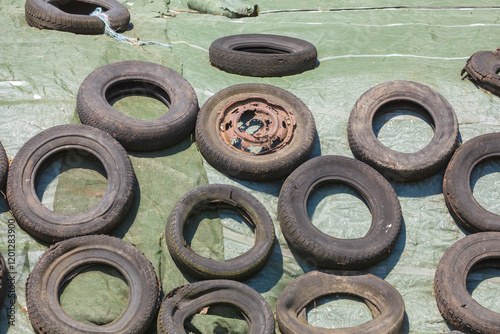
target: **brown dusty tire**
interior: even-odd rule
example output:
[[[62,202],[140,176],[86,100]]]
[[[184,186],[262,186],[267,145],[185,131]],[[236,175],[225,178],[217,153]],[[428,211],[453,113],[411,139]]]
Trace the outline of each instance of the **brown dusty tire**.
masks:
[[[304,40],[285,36],[262,34],[242,34],[222,37],[212,42],[209,51],[209,58],[212,65],[224,71],[231,73],[249,76],[260,77],[278,77],[296,74],[313,69],[317,66],[317,51],[314,45]]]
[[[443,255],[437,267],[434,283],[434,291],[438,307],[443,317],[450,326],[466,333],[496,334],[500,332],[500,313],[489,310],[478,303],[468,292],[466,286],[466,279],[468,274],[473,271],[485,267],[500,268],[500,232],[480,232],[465,237],[453,244]]]
[[[166,67],[153,63],[141,61],[123,61],[109,64],[97,69],[87,76],[80,86],[77,96],[77,112],[82,123],[96,127],[108,133],[120,142],[126,149],[138,151],[148,151],[162,149],[173,145],[181,141],[194,130],[197,115],[199,108],[196,94],[189,82],[176,72]],[[145,94],[155,98],[170,108],[167,113],[154,120],[141,120],[130,117],[113,108],[109,101],[123,94]]]
[[[209,163],[218,170],[236,178],[258,181],[262,181],[281,178],[286,176],[307,159],[312,151],[316,134],[315,122],[311,112],[301,100],[292,94],[278,87],[262,84],[240,84],[225,89],[215,94],[207,100],[199,112],[196,124],[196,139],[200,152]],[[237,149],[235,146],[223,140],[220,133],[227,133],[240,127],[235,123],[223,130],[220,129],[221,110],[227,110],[230,115],[232,106],[239,103],[250,109],[253,103],[259,103],[272,109],[271,114],[278,115],[278,110],[285,110],[293,116],[283,119],[287,126],[287,131],[292,131],[293,135],[288,143],[276,150],[263,153],[255,154]],[[267,138],[274,143],[272,135],[260,137]],[[295,121],[295,127],[289,123],[292,117]],[[238,137],[235,143],[245,142]],[[257,140],[254,136],[253,140]]]
[[[71,333],[80,333],[135,334],[144,333],[155,318],[160,299],[160,287],[154,268],[146,257],[134,246],[115,237],[98,235],[73,238],[58,243],[47,249],[35,266],[29,276],[26,285],[26,296],[29,318],[36,332],[42,334]],[[78,321],[68,316],[61,307],[58,294],[65,283],[69,281],[82,270],[97,264],[107,265],[114,268],[122,274],[130,288],[129,300],[124,312],[113,322],[104,326],[99,326]]]
[[[495,94],[500,95],[500,75],[497,74],[500,69],[500,51],[493,52],[489,51],[478,51],[469,58],[461,74],[467,72],[471,80],[487,90]]]
[[[377,263],[389,255],[397,240],[402,226],[402,216],[399,201],[395,192],[387,180],[371,167],[355,159],[339,156],[321,156],[309,160],[294,171],[286,180],[280,192],[278,204],[278,219],[282,232],[290,247],[303,257],[314,262],[318,267],[341,269],[361,269]],[[307,200],[316,187],[327,182],[339,182],[349,185],[361,194],[369,208],[372,215],[372,222],[369,230],[365,236],[355,239],[340,239],[327,235],[313,225],[307,212]]]
[[[223,279],[244,280],[254,275],[265,265],[271,254],[275,235],[273,222],[266,209],[257,199],[247,192],[233,186],[218,184],[212,184],[196,188],[185,195],[178,201],[171,213],[168,220],[165,234],[169,253],[180,269],[196,279]],[[191,215],[208,207],[213,208],[221,205],[231,210],[237,210],[255,230],[255,244],[249,251],[235,258],[222,262],[200,256],[187,246],[183,234],[187,219]]]
[[[121,32],[125,31],[128,27],[130,19],[130,14],[126,7],[116,0],[26,0],[25,7],[25,17],[28,24],[36,28],[57,30],[82,34],[103,34],[105,26],[102,20],[95,16],[89,16],[97,7],[101,7],[109,19],[111,27],[116,31]]]
[[[1,142],[0,143],[0,190],[4,191],[6,185],[8,169],[9,165],[8,157],[7,156],[4,148]]]
[[[106,133],[98,129],[83,124],[69,124],[52,127],[38,134],[25,143],[14,158],[9,169],[7,188],[7,200],[14,216],[21,227],[30,234],[44,241],[51,243],[76,236],[108,233],[120,223],[127,213],[133,201],[136,183],[133,167],[129,157],[124,149],[119,143]],[[39,173],[51,162],[58,157],[62,156],[74,152],[97,159],[104,167],[108,183],[105,194],[95,206],[84,212],[72,215],[65,215],[50,210],[43,205],[34,191]]]
[[[402,182],[410,182],[420,180],[432,175],[445,166],[453,154],[458,143],[458,122],[452,107],[442,95],[429,87],[419,83],[408,81],[390,81],[371,88],[358,99],[352,110],[348,123],[348,137],[351,150],[356,158],[370,165],[391,181]],[[392,150],[384,146],[376,137],[373,130],[373,121],[376,115],[400,109],[413,111],[426,118],[434,130],[434,135],[430,143],[416,153],[403,153]]]
[[[174,334],[185,333],[184,322],[190,316],[197,313],[212,304],[218,304],[222,303],[231,305],[239,309],[243,314],[248,326],[248,334],[270,334],[274,333],[275,325],[272,312],[268,304],[264,298],[254,290],[248,286],[239,282],[227,280],[209,280],[207,281],[197,282],[176,288],[168,293],[163,300],[158,317],[157,326],[158,334]]]
[[[371,274],[362,274],[313,271],[303,275],[288,284],[280,295],[276,303],[276,316],[279,327],[282,334],[295,334],[299,333],[318,334],[368,334],[377,333],[392,334],[401,333],[403,329],[405,308],[403,299],[397,290],[383,280]],[[364,300],[371,311],[374,319],[358,326],[348,328],[330,329],[314,327],[309,325],[303,311],[310,303],[319,298],[328,295],[343,295],[354,296]]]

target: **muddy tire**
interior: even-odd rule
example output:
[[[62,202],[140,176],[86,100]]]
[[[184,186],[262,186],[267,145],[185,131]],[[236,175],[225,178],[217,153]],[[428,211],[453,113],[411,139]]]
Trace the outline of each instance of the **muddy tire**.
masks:
[[[287,285],[279,297],[276,304],[276,317],[281,333],[286,334],[306,333],[313,334],[361,334],[382,333],[395,334],[403,331],[405,308],[403,299],[397,290],[383,280],[371,274],[355,274],[313,271],[299,277]],[[348,328],[328,329],[310,326],[305,315],[305,308],[315,300],[328,295],[343,295],[354,296],[364,300],[374,316],[373,320],[357,326]]]
[[[36,264],[29,276],[26,285],[26,296],[29,318],[36,332],[45,334],[68,333],[106,333],[127,334],[144,333],[155,318],[160,300],[160,288],[154,268],[144,254],[132,245],[114,237],[101,236],[87,236],[74,238],[57,243],[47,250]],[[124,312],[113,322],[104,326],[98,326],[78,321],[68,316],[61,308],[58,294],[64,284],[70,280],[82,270],[96,264],[108,265],[119,271],[126,280],[130,288],[129,300]]]
[[[469,58],[461,74],[467,72],[469,77],[473,82],[487,90],[497,95],[500,95],[500,75],[497,74],[500,69],[500,51],[493,52],[489,51],[478,51]]]
[[[353,108],[348,123],[348,138],[351,151],[356,158],[368,164],[377,170],[390,181],[401,182],[409,182],[421,180],[434,174],[446,165],[453,154],[458,143],[458,122],[452,107],[444,97],[436,91],[419,83],[408,81],[390,81],[376,86],[370,89],[359,98]],[[378,140],[373,131],[373,120],[375,116],[383,113],[402,109],[415,112],[428,120],[434,130],[434,135],[430,143],[416,153],[404,153],[395,151],[386,147]]]
[[[249,180],[262,181],[281,178],[287,175],[308,158],[313,148],[316,132],[314,119],[310,111],[302,101],[292,94],[278,87],[262,84],[242,84],[229,87],[215,94],[204,104],[199,113],[196,125],[196,140],[200,151],[209,164],[218,170],[233,177]],[[247,122],[237,122],[252,113],[252,105],[257,103],[261,106],[260,117],[268,117],[270,130],[259,137],[255,137],[257,133],[266,128],[263,122],[260,129],[251,136],[248,131],[240,130],[240,126],[254,122],[260,122],[255,117]],[[239,118],[231,119],[239,107],[248,109]],[[230,131],[240,133],[233,137],[228,135]],[[281,130],[273,133],[273,126]],[[257,154],[252,148],[262,149]],[[242,146],[247,145],[253,145],[243,150]],[[224,140],[221,135],[228,136]],[[272,119],[275,115],[278,121]],[[266,146],[271,148],[265,151]],[[287,134],[279,136],[282,132]],[[221,114],[222,109],[226,111]]]

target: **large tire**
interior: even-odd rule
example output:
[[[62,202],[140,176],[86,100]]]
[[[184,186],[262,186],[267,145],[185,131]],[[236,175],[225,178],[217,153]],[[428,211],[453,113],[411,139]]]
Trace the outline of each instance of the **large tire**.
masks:
[[[403,331],[405,308],[403,299],[397,290],[383,280],[370,274],[329,273],[314,271],[303,275],[288,284],[278,298],[276,305],[276,316],[279,327],[282,334],[295,334],[299,333],[318,334],[369,334],[376,333],[395,334]],[[312,302],[321,297],[338,294],[358,297],[363,299],[372,312],[374,319],[358,326],[348,328],[330,329],[314,327],[309,325],[303,311]]]
[[[500,51],[493,52],[489,51],[478,51],[469,58],[461,74],[467,72],[471,80],[490,92],[500,95],[500,75],[497,74],[500,69]]]
[[[105,24],[99,17],[89,15],[98,7],[102,7],[104,13],[108,16],[110,23],[112,29],[119,32],[125,31],[128,27],[130,19],[130,13],[124,5],[115,0],[80,0],[76,1],[70,0],[26,0],[25,7],[25,14],[26,22],[31,26],[41,29],[48,29],[64,31],[80,34],[100,34],[104,33]]]
[[[317,66],[317,51],[314,45],[304,40],[285,36],[262,34],[242,34],[222,37],[216,40],[211,44],[209,51],[209,58],[212,65],[224,71],[231,73],[249,76],[262,77],[277,77],[301,73],[308,70],[313,69]]]
[[[148,151],[162,149],[178,143],[191,133],[194,129],[199,108],[196,94],[189,82],[176,72],[168,68],[154,63],[139,61],[123,61],[106,65],[97,69],[87,76],[80,86],[77,96],[77,111],[82,123],[96,127],[110,134],[116,139],[127,149],[138,151]],[[138,120],[123,114],[112,107],[109,101],[118,96],[129,93],[136,94],[146,94],[155,98],[164,103],[170,109],[164,115],[154,120]]]
[[[266,300],[253,289],[239,282],[227,280],[209,280],[207,281],[197,282],[176,288],[168,293],[165,297],[163,301],[159,312],[157,326],[158,334],[174,334],[185,333],[184,322],[190,316],[202,310],[209,305],[222,303],[231,305],[238,308],[243,314],[248,326],[248,334],[270,334],[274,333],[275,324],[272,312]]]
[[[434,289],[438,307],[443,317],[450,326],[466,333],[496,334],[500,332],[500,313],[489,310],[478,303],[468,292],[466,286],[466,279],[468,274],[477,269],[485,267],[500,267],[500,232],[482,232],[467,236],[453,244],[444,254],[439,263],[435,274]]]
[[[21,227],[30,234],[44,241],[50,243],[81,235],[108,233],[120,223],[127,213],[133,201],[136,183],[133,167],[127,153],[119,143],[106,133],[98,129],[86,125],[76,124],[71,124],[52,127],[38,134],[25,143],[15,157],[9,169],[7,188],[7,197],[12,213]],[[38,175],[44,167],[58,157],[63,156],[70,152],[80,152],[96,159],[104,166],[108,183],[105,193],[99,202],[91,209],[74,215],[66,215],[54,212],[45,207],[40,201],[34,190]]]
[[[262,181],[281,178],[286,176],[307,159],[312,151],[316,134],[315,122],[311,112],[301,100],[292,94],[278,87],[262,84],[240,84],[225,89],[215,94],[207,100],[199,112],[196,127],[196,138],[200,152],[209,163],[218,170],[237,178],[258,181]],[[284,115],[283,109],[289,114],[281,120],[287,124],[287,130],[293,133],[287,143],[275,150],[255,154],[237,149],[231,142],[226,142],[220,134],[238,130],[239,125],[233,123],[224,130],[220,126],[222,110],[228,110],[230,116],[233,105],[242,105],[250,110],[253,103],[258,103],[262,106],[266,106],[272,115]],[[253,142],[264,138],[274,143],[274,133],[271,132],[261,137],[253,137]],[[243,142],[240,137],[236,137],[237,141]],[[281,127],[281,121],[270,124],[278,123]]]
[[[443,183],[443,192],[447,206],[451,214],[457,223],[467,230],[472,232],[487,231],[495,231],[500,232],[500,215],[492,213],[481,206],[474,198],[470,184],[470,178],[472,170],[482,161],[491,158],[500,156],[500,133],[493,133],[479,136],[468,141],[457,150],[447,167]]]
[[[275,236],[273,222],[266,209],[257,199],[247,192],[230,185],[213,184],[196,188],[185,195],[177,202],[168,219],[166,230],[166,241],[170,254],[178,266],[185,272],[197,279],[225,279],[244,280],[252,276],[262,268],[270,257]],[[193,214],[209,207],[213,209],[222,204],[226,208],[238,211],[255,230],[255,244],[249,251],[235,258],[222,262],[200,256],[187,246],[183,236],[183,232],[188,217]]]
[[[155,318],[160,300],[160,288],[154,268],[144,254],[132,245],[114,237],[101,236],[87,236],[74,238],[60,242],[49,248],[36,264],[29,276],[26,285],[26,296],[29,318],[36,332],[42,334],[71,333],[82,333],[133,334],[144,333]],[[69,281],[82,270],[97,264],[106,265],[117,269],[126,280],[130,288],[129,300],[124,312],[113,322],[104,326],[98,326],[81,322],[69,317],[61,307],[58,294],[65,282]]]
[[[9,164],[8,158],[4,148],[1,142],[0,143],[0,190],[4,191],[6,183]]]
[[[321,156],[308,161],[295,170],[286,180],[280,192],[278,204],[278,219],[283,233],[290,247],[306,259],[312,259],[317,266],[326,268],[347,269],[360,269],[373,265],[389,255],[397,240],[402,226],[402,217],[400,205],[396,194],[388,182],[379,173],[369,166],[352,158],[337,156]],[[341,239],[329,236],[314,226],[307,213],[307,201],[313,190],[325,182],[339,182],[349,185],[359,192],[366,202],[372,215],[372,221],[369,231],[364,237],[355,239]]]
[[[353,154],[356,158],[370,165],[391,181],[402,182],[416,181],[431,176],[445,166],[453,154],[458,143],[458,122],[452,107],[444,97],[436,91],[427,86],[412,81],[390,81],[376,86],[370,89],[359,98],[353,108],[348,123],[348,134],[349,144]],[[376,115],[400,109],[414,111],[427,119],[434,129],[434,135],[430,143],[422,149],[414,153],[404,153],[395,151],[386,147],[378,140],[373,131],[373,121]]]

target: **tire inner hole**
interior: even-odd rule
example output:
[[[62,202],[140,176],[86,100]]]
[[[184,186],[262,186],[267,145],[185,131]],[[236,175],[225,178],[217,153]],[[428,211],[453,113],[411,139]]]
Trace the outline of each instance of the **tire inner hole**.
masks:
[[[35,183],[35,191],[41,203],[48,209],[57,213],[68,215],[72,215],[87,211],[96,205],[105,194],[107,186],[107,175],[104,167],[100,161],[88,152],[81,150],[68,150],[56,155],[43,164],[41,170],[37,173]]]
[[[364,237],[368,232],[371,226],[372,220],[372,216],[369,208],[365,200],[362,196],[355,188],[343,183],[331,181],[321,183],[312,190],[307,201],[307,211],[309,218],[315,227],[324,233],[332,237],[344,239],[354,239]]]
[[[281,48],[270,46],[249,45],[245,45],[243,46],[237,46],[232,48],[232,50],[249,53],[266,54],[290,54],[291,52],[292,51],[282,48]]]
[[[148,81],[137,79],[131,79],[116,82],[106,89],[105,98],[112,107],[123,114],[132,118],[145,121],[158,119],[169,111],[171,100],[167,92],[157,85]]]
[[[476,200],[478,204],[486,210],[495,214],[500,215],[500,204],[498,200],[500,193],[497,189],[500,189],[500,157],[498,158],[491,158],[483,160],[480,162],[472,169],[470,177],[470,184],[474,199]]]
[[[183,235],[187,246],[191,248],[198,255],[218,261],[223,262],[237,257],[249,251],[255,245],[255,232],[254,228],[242,214],[228,205],[211,203],[202,207],[196,208],[195,212],[189,215],[185,223],[183,231]]]
[[[357,297],[344,294],[332,294],[318,298],[314,300],[306,306],[305,311],[307,319],[307,323],[312,326],[331,329],[354,327],[366,323],[374,318],[370,309],[362,299]]]
[[[388,148],[401,153],[414,153],[419,151],[428,145],[431,141],[434,135],[434,123],[428,112],[420,105],[411,101],[398,100],[389,102],[381,106],[377,111],[372,122],[372,128],[375,135],[380,142]]]
[[[244,315],[240,309],[230,304],[224,303],[215,303],[203,308],[202,310],[186,319],[184,323],[184,327],[187,333],[201,334],[206,333],[248,333],[248,325]]]
[[[89,15],[96,10],[97,7],[101,7],[104,13],[109,9],[102,6],[100,6],[83,1],[73,0],[51,0],[47,2],[47,3],[59,9],[64,12],[69,14],[82,15]]]
[[[102,264],[95,264],[86,266],[67,276],[67,281],[63,283],[59,290],[59,303],[68,316],[78,321],[88,324],[102,326],[109,324],[118,318],[125,310],[129,300],[130,289],[123,275],[116,269],[110,266]]]
[[[500,258],[496,258],[494,259],[489,259],[478,263],[468,273],[466,281],[466,286],[467,290],[474,300],[475,300],[484,307],[495,312],[500,313],[500,301],[498,297],[498,292],[500,288]]]

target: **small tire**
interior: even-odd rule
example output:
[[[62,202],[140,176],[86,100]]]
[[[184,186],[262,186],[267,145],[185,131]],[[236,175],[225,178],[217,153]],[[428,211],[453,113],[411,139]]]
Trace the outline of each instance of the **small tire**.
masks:
[[[134,198],[136,182],[133,166],[125,150],[119,143],[106,133],[100,130],[86,125],[76,124],[69,124],[52,127],[38,134],[25,143],[14,158],[9,169],[7,188],[7,197],[12,213],[21,227],[30,234],[46,242],[51,243],[76,236],[108,233],[120,223],[127,213]],[[99,202],[89,210],[73,215],[65,215],[50,210],[43,205],[34,190],[40,171],[55,159],[71,152],[78,152],[85,156],[89,156],[96,159],[104,166],[108,183],[105,193]]]
[[[193,314],[197,313],[212,304],[229,304],[239,309],[243,314],[248,326],[248,334],[273,334],[275,327],[273,315],[269,306],[265,299],[253,289],[237,281],[223,280],[210,280],[206,281],[198,282],[176,288],[166,294],[161,306],[158,317],[157,326],[158,334],[176,334],[185,332],[184,325],[184,321]]]
[[[471,80],[478,85],[491,92],[497,95],[500,95],[500,75],[497,74],[500,69],[500,51],[493,52],[491,51],[478,51],[471,56],[467,61],[466,65],[462,71],[462,75],[467,72]]]
[[[299,277],[287,285],[280,295],[276,303],[276,317],[281,334],[295,334],[299,333],[320,334],[362,334],[381,333],[394,334],[403,332],[405,308],[403,299],[397,290],[385,281],[371,274],[361,274],[312,271]],[[346,328],[329,329],[310,326],[307,322],[304,310],[311,303],[319,298],[328,295],[345,295],[358,297],[363,300],[373,313],[374,319],[358,326]]]
[[[348,123],[348,138],[351,151],[356,158],[368,164],[377,170],[390,181],[403,182],[409,182],[421,180],[434,174],[446,165],[453,154],[458,143],[458,122],[452,107],[442,95],[429,87],[419,83],[408,81],[390,81],[371,88],[358,99],[353,108]],[[403,153],[392,150],[383,145],[376,137],[373,130],[373,121],[376,115],[400,109],[414,111],[427,119],[434,130],[434,135],[429,144],[417,152],[411,153]]]
[[[99,235],[97,236],[86,236],[69,239],[58,243],[46,250],[35,266],[27,279],[26,288],[26,299],[29,317],[33,327],[37,333],[51,334],[62,333],[99,333],[134,334],[145,333],[149,325],[154,321],[160,300],[160,287],[154,268],[147,258],[134,246],[115,237]],[[97,264],[107,265],[114,268],[122,274],[130,288],[129,300],[124,312],[113,322],[104,326],[92,325],[78,321],[68,316],[61,307],[58,294],[65,283],[69,281],[82,270]]]
[[[493,267],[498,268],[500,264],[500,232],[481,232],[464,237],[448,248],[440,260],[435,274],[434,285],[434,291],[438,307],[447,324],[458,330],[468,333],[494,334],[500,332],[500,313],[489,310],[477,302],[469,293],[466,286],[466,278],[473,270],[485,267]]]
[[[212,184],[196,188],[185,195],[177,202],[169,217],[166,228],[166,242],[171,256],[180,269],[196,279],[222,279],[245,280],[261,270],[271,255],[275,235],[273,222],[265,207],[254,197],[247,192],[233,186],[218,184]],[[238,211],[255,230],[255,243],[249,251],[235,258],[222,262],[200,256],[187,246],[183,236],[183,231],[186,225],[187,217],[207,207],[213,208],[218,205],[222,205],[226,208]]]
[[[80,86],[77,96],[77,111],[81,122],[98,128],[110,134],[116,139],[127,149],[137,151],[148,151],[157,150],[172,146],[187,137],[194,129],[199,108],[196,94],[189,82],[176,72],[158,64],[140,61],[122,61],[109,64],[99,68],[87,76]],[[154,120],[138,120],[123,114],[111,106],[109,101],[118,96],[129,93],[136,94],[144,94],[154,97],[170,108],[165,114]]]
[[[9,161],[5,150],[1,142],[0,143],[0,190],[4,191],[6,184],[9,165]]]
[[[400,204],[396,194],[390,184],[379,173],[369,166],[355,159],[339,156],[321,156],[309,160],[294,171],[286,180],[279,195],[278,208],[278,219],[282,232],[290,247],[306,259],[312,259],[317,266],[325,268],[355,270],[367,267],[379,262],[390,253],[397,241],[402,225],[402,216]],[[307,211],[307,201],[312,192],[317,187],[326,182],[340,182],[350,186],[360,193],[365,200],[372,214],[372,222],[369,230],[364,237],[355,239],[341,239],[327,235],[313,225]]]
[[[214,41],[209,48],[209,58],[212,65],[224,71],[231,73],[248,76],[261,77],[278,77],[296,74],[313,69],[317,66],[317,51],[314,45],[304,40],[285,36],[262,34],[242,34],[222,37]]]
[[[124,5],[115,0],[78,0],[80,1],[58,0],[53,1],[45,0],[26,0],[25,7],[25,15],[26,21],[30,26],[41,29],[49,29],[70,32],[78,34],[104,34],[105,23],[98,17],[89,15],[98,7],[101,7],[109,19],[111,27],[114,31],[122,32],[127,29],[130,21],[130,13]]]
[[[240,84],[223,89],[208,99],[200,110],[196,124],[196,140],[201,153],[208,163],[218,170],[230,176],[246,180],[263,181],[282,178],[286,176],[309,157],[312,151],[316,135],[316,130],[314,118],[307,106],[298,98],[292,94],[278,87],[262,84]],[[270,114],[278,115],[280,111],[284,110],[289,114],[283,120],[293,134],[288,143],[276,150],[265,153],[254,154],[235,149],[234,145],[225,141],[220,134],[239,128],[238,124],[233,124],[222,130],[218,124],[221,120],[221,110],[225,110],[238,103],[250,106],[256,102],[273,110]],[[288,123],[293,116],[296,124]],[[256,141],[260,138],[252,138]]]

